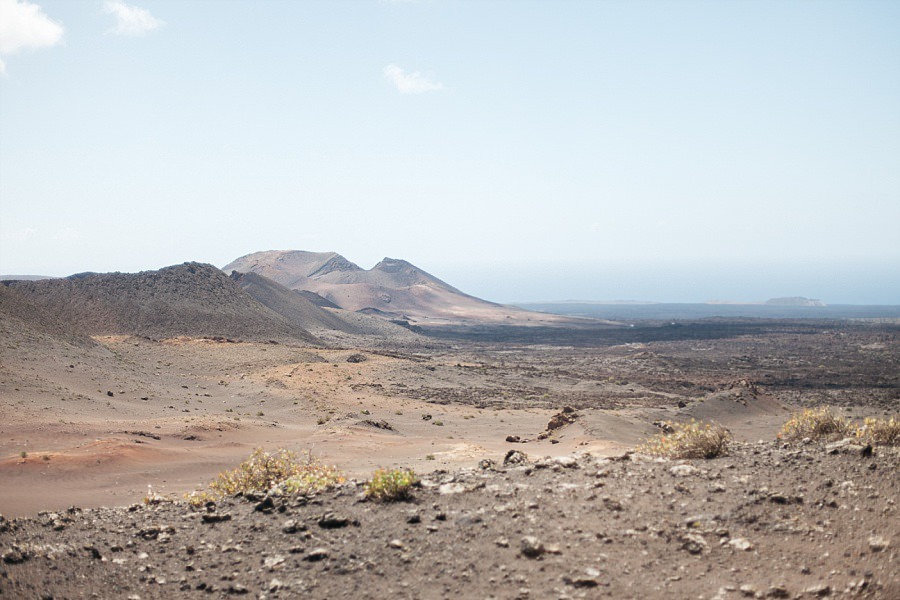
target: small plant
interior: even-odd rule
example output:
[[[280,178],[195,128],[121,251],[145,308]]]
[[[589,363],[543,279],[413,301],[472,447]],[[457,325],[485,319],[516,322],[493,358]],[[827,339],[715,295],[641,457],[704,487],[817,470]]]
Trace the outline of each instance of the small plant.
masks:
[[[425,460],[429,461],[433,461],[437,459],[436,458],[434,454],[429,454],[425,456]]]
[[[47,454],[45,454],[41,457],[43,461],[48,462],[51,460],[51,456]]]
[[[445,425],[444,424],[443,421],[439,420],[435,420],[437,421],[433,421],[433,425],[441,427]]]
[[[26,459],[28,457],[28,453],[24,450],[20,452],[19,455],[22,459]]]
[[[777,438],[789,442],[798,442],[807,438],[814,441],[837,439],[851,435],[852,431],[851,424],[843,417],[836,415],[827,406],[813,409],[806,409],[798,413],[794,413],[788,421],[782,426]]]
[[[284,449],[268,453],[257,447],[250,457],[234,469],[220,473],[216,479],[210,483],[207,490],[194,492],[186,496],[191,504],[200,505],[207,501],[243,493],[255,492],[263,493],[282,483],[286,492],[307,494],[324,490],[339,484],[345,480],[343,474],[334,467],[323,465],[308,456],[303,460],[294,452]]]
[[[264,416],[264,412],[262,411],[257,411],[256,416],[258,417],[262,417]]]
[[[727,454],[728,448],[731,441],[731,434],[725,428],[718,424],[699,422],[693,419],[688,423],[665,422],[665,431],[654,436],[638,447],[638,451],[650,455],[671,458],[702,458],[706,459],[713,458]]]
[[[890,445],[900,445],[900,419],[894,417],[880,419],[874,418],[865,418],[863,424],[856,429],[856,437],[861,440],[871,444]]]
[[[373,474],[371,479],[365,486],[365,496],[372,499],[386,501],[395,501],[408,499],[411,495],[411,488],[420,481],[412,470],[404,469],[378,469]]]
[[[167,497],[152,490],[152,485],[148,484],[148,492],[142,500],[143,504],[149,506],[154,505],[158,505],[162,503],[170,503],[174,501],[172,498]]]

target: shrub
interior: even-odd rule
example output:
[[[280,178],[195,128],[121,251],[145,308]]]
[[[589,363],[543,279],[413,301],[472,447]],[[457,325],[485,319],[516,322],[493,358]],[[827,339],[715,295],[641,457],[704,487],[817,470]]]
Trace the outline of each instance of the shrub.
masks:
[[[411,495],[411,488],[420,481],[412,470],[405,469],[378,469],[373,474],[371,479],[365,486],[365,496],[374,500],[392,501],[408,499]]]
[[[669,458],[713,458],[726,454],[731,440],[731,435],[725,428],[718,424],[699,422],[692,420],[688,423],[664,422],[666,431],[655,435],[638,447],[638,451],[651,455]]]
[[[789,442],[796,442],[808,438],[814,441],[835,439],[845,437],[851,434],[851,425],[846,419],[835,414],[827,406],[813,409],[806,409],[798,413],[794,413],[791,417],[781,428],[778,438]]]
[[[264,493],[281,483],[286,492],[294,494],[306,494],[321,491],[342,483],[345,479],[342,473],[334,467],[324,465],[308,456],[302,460],[295,452],[283,449],[268,453],[257,447],[250,457],[234,469],[220,473],[214,481],[210,483],[207,490],[191,493],[187,497],[192,504],[201,504],[207,501],[243,493],[257,492]]]
[[[892,445],[896,445],[900,444],[900,421],[895,417],[881,419],[871,418],[865,418],[863,423],[856,431],[856,437],[863,441],[871,444]]]

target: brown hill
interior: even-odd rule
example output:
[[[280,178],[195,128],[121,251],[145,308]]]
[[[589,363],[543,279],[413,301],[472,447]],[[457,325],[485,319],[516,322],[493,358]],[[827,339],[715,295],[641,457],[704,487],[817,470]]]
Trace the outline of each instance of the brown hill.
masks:
[[[0,284],[0,333],[7,344],[19,344],[26,341],[44,341],[50,338],[68,345],[87,347],[96,346],[92,339],[82,332],[77,330],[56,315],[35,305],[26,297],[8,285]]]
[[[313,292],[344,309],[355,311],[374,309],[393,318],[413,319],[497,321],[507,319],[526,319],[534,314],[526,311],[489,302],[464,293],[456,288],[403,260],[386,258],[369,270],[363,269],[335,252],[320,253],[301,251],[266,251],[246,255],[225,266],[224,271],[252,272],[264,276],[292,289]]]
[[[91,335],[129,334],[157,338],[182,336],[317,341],[305,328],[261,304],[215,267],[198,263],[187,263],[158,270],[138,273],[80,274],[61,279],[4,282],[23,298],[46,312],[52,313],[75,329]]]
[[[317,335],[329,336],[332,332],[341,332],[360,335],[378,335],[409,336],[408,331],[386,322],[382,319],[345,311],[318,295],[307,291],[291,290],[266,277],[253,273],[241,273],[233,270],[231,277],[239,286],[256,300],[293,323],[297,323]]]

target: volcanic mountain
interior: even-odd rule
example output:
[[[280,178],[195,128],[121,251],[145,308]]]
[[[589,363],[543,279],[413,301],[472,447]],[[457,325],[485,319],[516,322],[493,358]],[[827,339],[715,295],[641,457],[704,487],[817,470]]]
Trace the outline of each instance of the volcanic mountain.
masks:
[[[121,334],[160,338],[181,336],[256,339],[285,339],[309,342],[318,341],[297,321],[286,317],[264,306],[213,265],[186,263],[153,271],[135,273],[79,274],[64,278],[35,281],[8,281],[2,283],[16,292],[9,302],[27,302],[45,313],[51,314],[71,328],[89,335],[112,335]]]
[[[387,322],[383,319],[363,314],[348,312],[312,292],[290,289],[268,278],[256,273],[243,273],[232,270],[231,279],[256,300],[271,310],[293,323],[299,324],[315,335],[330,337],[335,331],[351,334],[402,337],[408,336],[409,332],[398,325]]]
[[[404,260],[386,258],[367,271],[335,252],[277,251],[262,251],[241,257],[222,268],[226,272],[256,273],[275,281],[291,289],[313,292],[346,310],[369,312],[395,318],[419,320],[475,320],[494,321],[502,319],[525,318],[532,313],[479,299],[465,293]]]

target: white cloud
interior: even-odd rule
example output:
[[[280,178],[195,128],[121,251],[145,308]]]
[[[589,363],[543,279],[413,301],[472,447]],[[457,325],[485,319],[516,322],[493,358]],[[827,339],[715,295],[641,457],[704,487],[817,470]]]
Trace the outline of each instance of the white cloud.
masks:
[[[385,77],[394,84],[399,92],[405,94],[419,94],[434,91],[439,91],[445,89],[442,83],[434,81],[428,77],[418,72],[407,73],[400,67],[394,64],[390,64],[383,69]]]
[[[119,35],[139,36],[156,29],[165,24],[163,20],[156,18],[146,9],[126,4],[123,0],[106,0],[103,11],[116,17],[116,24],[109,32]]]
[[[16,53],[23,49],[35,49],[54,46],[62,41],[64,30],[62,25],[50,19],[43,11],[41,7],[26,0],[0,0],[0,73],[5,73],[5,64],[2,58]]]

